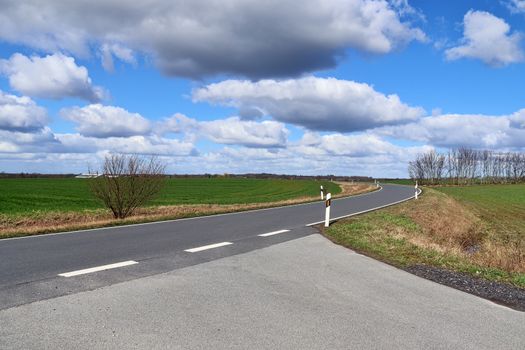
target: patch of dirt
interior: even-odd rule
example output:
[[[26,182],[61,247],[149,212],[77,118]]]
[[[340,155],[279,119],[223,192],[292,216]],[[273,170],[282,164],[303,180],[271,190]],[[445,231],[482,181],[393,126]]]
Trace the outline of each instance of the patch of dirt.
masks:
[[[520,311],[525,311],[525,289],[518,288],[504,283],[500,283],[479,278],[477,278],[465,273],[456,272],[440,268],[424,265],[415,265],[404,269],[413,274],[456,289],[484,298]]]
[[[332,197],[337,198],[342,197],[350,195],[356,195],[370,192],[374,191],[378,189],[375,185],[373,185],[366,183],[341,182],[334,182],[339,185],[342,191],[338,194]]]

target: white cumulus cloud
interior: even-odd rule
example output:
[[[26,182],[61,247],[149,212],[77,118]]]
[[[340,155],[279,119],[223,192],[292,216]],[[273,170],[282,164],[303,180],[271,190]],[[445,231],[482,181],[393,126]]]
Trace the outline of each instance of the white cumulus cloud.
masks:
[[[351,175],[367,175],[379,177],[392,176],[406,176],[407,170],[407,163],[414,158],[416,154],[433,149],[427,146],[407,147],[396,146],[376,136],[360,134],[354,135],[343,135],[336,133],[328,135],[320,135],[313,133],[307,133],[299,142],[289,143],[287,147],[270,149],[226,146],[222,149],[209,152],[188,160],[184,169],[188,172],[231,173],[251,173],[262,172],[310,175],[328,174]],[[351,149],[345,150],[341,148],[334,151],[331,143],[335,138],[339,142],[343,142]],[[367,154],[362,153],[359,148],[374,150]]]
[[[106,43],[101,46],[100,50],[102,61],[102,65],[106,71],[113,72],[114,70],[114,57],[118,58],[118,59],[127,63],[134,64],[136,63],[136,60],[132,50],[124,46],[115,43],[111,44]]]
[[[506,4],[512,13],[525,13],[525,0],[509,0]]]
[[[395,137],[400,139],[417,141],[427,143],[439,147],[457,147],[464,146],[478,148],[498,149],[519,148],[525,147],[525,109],[509,115],[496,116],[482,115],[448,114],[422,118],[420,121],[402,126],[388,127],[376,131],[380,134]]]
[[[99,104],[92,104],[81,108],[77,107],[61,109],[61,116],[66,119],[75,122],[77,125],[76,129],[80,133],[85,136],[101,138],[110,137],[125,137],[148,134],[151,130],[151,126],[148,120],[137,113],[132,113],[120,107],[111,106],[107,106]]]
[[[74,58],[57,53],[43,57],[33,56],[29,57],[16,53],[6,60],[0,60],[0,73],[7,76],[11,87],[16,90],[26,95],[33,97],[56,99],[60,99],[68,97],[75,97],[94,102],[100,101],[105,95],[105,91],[99,87],[93,86],[87,70],[85,67],[77,65]]]
[[[3,153],[11,154],[15,157],[19,155],[30,153],[43,153],[52,152],[55,150],[63,150],[60,143],[56,138],[52,131],[47,127],[30,132],[26,130],[22,131],[10,130],[0,130],[0,154]]]
[[[243,121],[236,117],[232,117],[222,120],[217,120],[206,122],[200,122],[199,131],[208,137],[214,142],[222,144],[241,144],[250,147],[281,147],[285,145],[287,140],[287,130],[283,124],[273,121],[264,121],[260,122],[250,121]]]
[[[484,11],[474,11],[470,10],[464,17],[464,35],[461,45],[451,48],[445,51],[446,58],[449,60],[455,60],[463,58],[469,58],[478,59],[491,66],[502,66],[523,61],[525,56],[521,44],[523,36],[520,32],[510,33],[510,27],[504,20]]]
[[[302,0],[299,6],[297,0],[241,0],[173,1],[159,0],[137,1],[107,0],[73,1],[50,0],[43,2],[39,0],[20,1],[3,1],[0,16],[0,39],[52,52],[61,51],[84,57],[89,55],[92,47],[98,44],[106,68],[111,69],[113,55],[125,60],[130,57],[128,51],[116,50],[112,43],[117,42],[124,48],[149,55],[165,74],[197,78],[220,74],[229,74],[254,78],[297,75],[334,66],[348,48],[375,54],[387,53],[412,41],[426,41],[425,33],[402,18],[411,12],[405,1],[367,0]]]
[[[170,139],[152,135],[144,136],[140,135],[125,137],[110,137],[104,138],[88,137],[78,134],[56,134],[56,138],[61,142],[63,151],[61,152],[74,153],[115,152],[129,154],[157,155],[166,156],[187,156],[197,154],[193,144],[175,139]]]
[[[281,122],[302,126],[311,130],[348,132],[363,130],[380,126],[398,124],[413,121],[424,115],[424,109],[417,107],[411,107],[401,101],[397,94],[385,95],[376,91],[370,86],[366,84],[332,78],[305,77],[297,79],[281,80],[263,80],[256,82],[237,80],[229,80],[209,85],[193,91],[193,100],[238,107],[240,111],[256,111],[262,115],[268,115]]]
[[[319,155],[342,156],[358,158],[362,157],[366,157],[384,154],[391,154],[399,152],[400,148],[382,139],[378,135],[364,134],[358,134],[346,135],[338,133],[323,135],[318,135],[314,133],[306,133],[297,145],[295,149],[301,153],[314,155],[315,154]]]
[[[182,132],[188,134],[195,133],[197,136],[204,137],[216,143],[229,145],[233,144],[259,148],[268,147],[284,147],[287,141],[288,131],[283,123],[267,120],[260,122],[243,120],[238,117],[231,117],[224,119],[220,119],[209,121],[200,121],[193,119],[181,114],[176,114],[163,122],[160,127],[163,132]]]
[[[4,93],[5,92],[0,91],[0,130],[19,131],[33,131],[41,129],[47,124],[48,120],[47,113],[45,109],[39,106],[32,100],[26,96],[21,97]]]

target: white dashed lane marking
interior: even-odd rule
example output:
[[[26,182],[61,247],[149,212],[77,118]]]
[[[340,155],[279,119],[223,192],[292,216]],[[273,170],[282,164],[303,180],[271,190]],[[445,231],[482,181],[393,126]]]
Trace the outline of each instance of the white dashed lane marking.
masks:
[[[280,230],[271,232],[258,235],[260,237],[266,237],[279,234],[287,232],[291,231],[290,230],[284,229],[282,230]]]
[[[218,243],[204,246],[188,249],[184,251],[188,252],[193,253],[202,251],[210,249],[216,248],[233,244],[234,243],[228,242],[220,242],[222,243]]]
[[[85,269],[73,271],[59,274],[59,276],[64,277],[71,277],[101,271],[117,268],[138,264],[138,262],[131,260],[127,261],[111,264],[99,266]]]

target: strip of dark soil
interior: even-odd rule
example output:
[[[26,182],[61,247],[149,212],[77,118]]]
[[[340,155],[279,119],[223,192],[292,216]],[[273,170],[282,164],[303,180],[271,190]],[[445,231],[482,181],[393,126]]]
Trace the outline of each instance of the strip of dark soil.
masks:
[[[503,283],[496,282],[474,277],[465,273],[457,272],[435,267],[424,265],[415,265],[404,269],[413,274],[456,289],[478,296],[520,311],[525,311],[525,289],[523,289]]]

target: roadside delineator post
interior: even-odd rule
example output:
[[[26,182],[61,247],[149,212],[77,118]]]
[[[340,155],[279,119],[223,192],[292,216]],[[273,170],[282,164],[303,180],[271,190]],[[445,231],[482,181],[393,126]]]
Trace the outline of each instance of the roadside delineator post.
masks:
[[[321,200],[324,200],[324,188],[322,184],[320,187],[320,192]]]
[[[418,183],[416,180],[415,189],[415,198],[417,201],[418,197]]]
[[[376,180],[375,179],[376,185],[377,188],[380,186],[378,181]]]
[[[326,207],[325,214],[325,227],[329,227],[330,217],[331,196],[331,193],[329,193],[326,195],[325,206]]]

